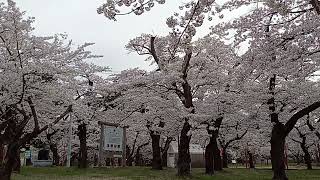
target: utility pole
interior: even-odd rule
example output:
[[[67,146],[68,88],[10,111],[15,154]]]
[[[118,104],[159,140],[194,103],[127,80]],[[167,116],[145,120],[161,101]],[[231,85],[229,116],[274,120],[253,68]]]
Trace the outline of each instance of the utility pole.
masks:
[[[69,120],[69,127],[68,138],[68,142],[67,157],[67,167],[70,167],[71,161],[71,147],[72,141],[71,143],[72,135],[72,124],[71,115],[71,111],[68,116]]]

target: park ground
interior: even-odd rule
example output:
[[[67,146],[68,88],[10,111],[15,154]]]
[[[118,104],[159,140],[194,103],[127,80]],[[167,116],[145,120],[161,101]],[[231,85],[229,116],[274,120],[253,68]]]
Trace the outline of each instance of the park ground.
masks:
[[[168,168],[161,171],[151,170],[150,167],[136,167],[114,168],[89,168],[84,170],[72,167],[73,168],[57,167],[40,168],[26,167],[22,167],[20,174],[14,174],[13,180],[130,180],[165,180],[184,179],[207,180],[270,180],[272,176],[272,171],[268,168],[247,169],[245,168],[229,168],[217,173],[213,176],[208,176],[204,174],[204,169],[192,169],[192,176],[183,178],[176,177],[176,169]],[[290,180],[320,180],[320,169],[308,170],[297,168],[287,170],[287,173]]]

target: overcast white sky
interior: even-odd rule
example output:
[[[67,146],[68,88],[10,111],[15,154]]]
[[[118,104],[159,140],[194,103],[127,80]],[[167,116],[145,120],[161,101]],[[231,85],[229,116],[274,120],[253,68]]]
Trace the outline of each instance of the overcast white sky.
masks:
[[[166,18],[173,14],[173,12],[178,10],[178,6],[185,0],[167,0],[165,5],[156,5],[151,11],[139,16],[133,15],[122,16],[115,22],[108,19],[103,16],[96,13],[96,8],[106,0],[14,0],[20,9],[26,11],[26,15],[34,17],[36,22],[34,24],[36,34],[41,35],[52,35],[56,33],[67,33],[70,40],[71,38],[76,46],[86,42],[92,42],[96,43],[91,49],[95,54],[104,56],[102,59],[95,60],[95,64],[112,67],[112,71],[116,73],[125,69],[138,67],[142,69],[153,70],[154,66],[150,66],[150,62],[144,62],[145,58],[129,52],[124,48],[129,40],[143,33],[149,33],[157,35],[165,35],[169,30],[165,24]],[[200,34],[207,34],[210,24],[206,23],[206,27],[202,28]],[[0,0],[0,2],[6,2],[6,0]]]
[[[92,42],[97,43],[90,49],[96,54],[105,56],[99,60],[94,60],[97,64],[111,67],[113,71],[118,72],[125,69],[137,67],[148,70],[154,69],[154,67],[149,66],[150,62],[145,62],[144,58],[133,53],[128,54],[128,52],[124,47],[129,40],[143,33],[150,33],[158,35],[165,35],[168,30],[165,23],[167,17],[173,13],[178,7],[180,1],[170,1],[165,5],[157,6],[151,11],[141,16],[129,15],[119,17],[118,21],[114,22],[109,20],[102,15],[98,15],[96,12],[97,7],[103,3],[103,0],[15,0],[19,8],[27,12],[27,16],[34,16],[36,21],[34,24],[35,28],[35,33],[41,35],[52,35],[56,33],[67,33],[69,38],[73,40],[74,44],[81,44],[85,42]],[[0,0],[0,2],[6,2],[6,0]]]

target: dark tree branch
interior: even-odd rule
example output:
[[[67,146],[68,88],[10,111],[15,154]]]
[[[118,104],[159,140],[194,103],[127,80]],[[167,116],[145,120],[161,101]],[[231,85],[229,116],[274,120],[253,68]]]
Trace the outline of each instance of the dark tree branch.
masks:
[[[132,157],[134,153],[137,140],[140,132],[138,131],[135,137],[135,139],[133,145],[132,150],[129,156]]]
[[[159,59],[156,52],[155,45],[155,38],[157,37],[153,36],[150,38],[150,47],[149,51],[157,64],[159,69],[161,69],[160,64]]]
[[[35,125],[34,130],[34,131],[38,131],[40,130],[38,118],[35,108],[35,106],[31,98],[32,97],[28,97],[27,101],[30,107],[31,111],[34,121],[34,127]]]
[[[299,119],[313,111],[320,107],[320,101],[319,101],[317,102],[316,102],[308,106],[297,112],[289,119],[285,125],[286,133],[286,135],[289,134],[289,133],[294,127]]]
[[[310,131],[315,132],[315,134],[318,138],[320,141],[320,135],[319,131],[317,131],[315,127],[310,123],[309,115],[308,114],[307,122],[306,123],[308,127],[310,130]]]

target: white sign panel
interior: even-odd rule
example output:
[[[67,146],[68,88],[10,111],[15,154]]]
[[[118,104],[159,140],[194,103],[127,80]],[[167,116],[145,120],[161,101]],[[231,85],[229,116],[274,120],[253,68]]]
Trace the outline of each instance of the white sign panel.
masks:
[[[104,129],[104,137],[105,135],[104,141],[105,139],[104,146],[104,150],[111,151],[122,151],[123,135],[123,128],[119,127],[109,126],[105,126]]]

